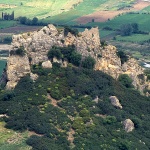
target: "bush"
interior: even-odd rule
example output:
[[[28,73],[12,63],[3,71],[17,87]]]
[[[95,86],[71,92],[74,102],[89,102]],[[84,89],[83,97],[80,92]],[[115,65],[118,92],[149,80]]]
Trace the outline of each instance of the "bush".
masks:
[[[127,88],[133,88],[132,81],[132,80],[127,74],[123,74],[119,76],[118,81],[122,83],[121,84],[125,86]]]
[[[128,61],[128,57],[123,51],[119,51],[118,50],[117,55],[121,60],[121,64],[123,64]]]
[[[62,57],[62,55],[59,49],[60,48],[53,47],[48,53],[47,55],[49,59],[53,59],[55,56],[57,59],[61,59]]]
[[[95,59],[90,56],[86,57],[82,62],[82,66],[83,68],[92,69],[94,68],[96,62]]]
[[[21,46],[21,47],[16,50],[14,50],[10,51],[10,55],[18,55],[22,57],[26,54],[25,53],[24,47]]]
[[[81,62],[81,58],[82,58],[81,54],[74,52],[73,52],[70,58],[70,62],[76,66],[79,66]]]

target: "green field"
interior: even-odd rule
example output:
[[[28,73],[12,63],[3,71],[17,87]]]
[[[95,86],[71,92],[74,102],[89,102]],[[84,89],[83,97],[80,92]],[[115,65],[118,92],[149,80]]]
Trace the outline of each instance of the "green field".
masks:
[[[118,36],[117,35],[116,40],[121,41],[132,42],[136,42],[134,43],[138,42],[136,43],[140,42],[143,42],[149,40],[150,40],[150,35],[138,34],[133,34],[135,35],[127,36]]]
[[[15,21],[0,21],[0,29],[6,28],[14,26],[18,25],[17,24],[17,22]]]
[[[1,6],[0,8],[0,12],[7,12],[11,13],[13,10],[15,13],[15,17],[24,16],[26,16],[30,18],[37,17],[40,19],[45,18],[47,18],[46,22],[47,21],[51,21],[57,23],[65,23],[69,21],[72,21],[78,17],[88,14],[89,14],[97,10],[115,10],[120,9],[126,7],[132,6],[135,1],[136,0],[128,0],[124,1],[120,0],[115,1],[113,0],[92,0],[94,1],[88,0],[76,0],[78,1],[70,0],[31,0],[29,1],[25,0],[19,1],[21,0],[4,0],[6,1],[0,0],[0,4],[8,4],[5,6]]]
[[[139,29],[143,31],[147,31],[150,32],[150,24],[149,26],[150,18],[150,14],[124,14],[126,15],[122,15],[117,17],[112,20],[105,22],[101,23],[97,22],[91,23],[86,24],[86,25],[95,26],[99,26],[99,28],[102,28],[107,26],[113,29],[119,29],[122,24],[134,23],[138,23],[139,25]]]
[[[0,77],[2,73],[4,68],[5,68],[6,62],[6,60],[0,60]]]

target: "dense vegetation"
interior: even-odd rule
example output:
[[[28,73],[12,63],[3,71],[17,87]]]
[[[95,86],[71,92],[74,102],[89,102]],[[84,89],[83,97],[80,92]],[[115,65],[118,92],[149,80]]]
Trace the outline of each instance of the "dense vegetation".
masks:
[[[7,128],[19,131],[23,131],[28,130],[37,133],[33,135],[25,142],[33,147],[33,150],[39,150],[43,149],[48,150],[65,150],[70,149],[77,150],[81,149],[90,150],[113,150],[111,149],[120,150],[131,150],[135,149],[140,150],[148,150],[150,146],[149,140],[150,136],[150,116],[149,118],[150,99],[146,97],[141,96],[139,92],[131,89],[129,89],[119,83],[109,76],[99,71],[94,71],[91,69],[86,69],[74,67],[61,68],[58,64],[54,63],[52,69],[44,69],[39,65],[33,66],[32,72],[39,74],[39,78],[34,82],[27,76],[23,77],[19,82],[15,89],[11,91],[0,90],[0,114],[6,114],[10,117],[5,119]],[[130,133],[126,133],[123,128],[123,124],[121,122],[128,118],[132,119],[135,124],[135,130]],[[114,95],[118,97],[123,107],[122,111],[112,106],[108,97]],[[74,142],[71,144],[67,139],[68,133],[71,129],[75,131],[74,138]],[[97,104],[94,100],[98,96],[99,100]],[[54,98],[58,105],[53,104]],[[95,115],[97,114],[101,115],[102,117]]]

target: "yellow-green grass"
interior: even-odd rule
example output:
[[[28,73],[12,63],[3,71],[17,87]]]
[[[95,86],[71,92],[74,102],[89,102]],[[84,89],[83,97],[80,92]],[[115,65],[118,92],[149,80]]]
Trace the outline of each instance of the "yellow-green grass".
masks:
[[[2,21],[1,19],[0,24],[0,29],[6,28],[14,26],[18,25],[17,24],[17,22],[15,21]]]
[[[134,0],[128,0],[124,1],[120,0],[115,1],[113,0],[92,0],[94,1],[88,0],[75,0],[77,1],[71,0],[31,0],[29,1],[25,0],[19,1],[21,0],[0,0],[0,4],[6,4],[15,6],[17,7],[11,8],[0,8],[0,12],[3,12],[1,11],[12,13],[10,12],[15,11],[15,17],[24,16],[26,16],[30,18],[37,17],[41,19],[43,18],[50,17],[46,20],[48,21],[52,21],[56,23],[65,23],[71,21],[72,21],[78,17],[80,17],[84,15],[89,14],[97,10],[107,10],[105,9],[111,10],[115,10],[131,5],[136,1]],[[111,6],[107,8],[106,9],[107,6]]]
[[[85,25],[94,26],[99,26],[99,28],[101,28],[106,27],[106,26],[111,28],[114,29],[119,29],[121,25],[125,24],[134,23],[138,23],[139,25],[139,29],[143,31],[147,31],[150,32],[150,24],[149,26],[150,20],[150,14],[146,14],[138,13],[140,14],[136,13],[138,14],[126,14],[116,17],[113,19],[109,21],[101,23],[99,22],[89,23]]]
[[[93,0],[95,1],[88,0],[84,0],[83,2],[78,5],[78,6],[74,8],[76,9],[69,10],[71,11],[65,12],[60,14],[46,19],[45,21],[48,22],[56,23],[61,24],[67,24],[71,25],[75,23],[74,21],[79,17],[83,16],[84,15],[90,14],[98,10],[104,10],[106,9],[102,6],[105,5],[113,3],[113,0]],[[121,4],[121,0],[117,1],[116,5],[114,5],[112,6],[117,8],[116,9],[122,8]],[[133,1],[129,0],[127,0],[125,3],[126,7],[129,3],[133,3],[134,0]],[[109,9],[112,10],[112,8]]]
[[[140,34],[134,34],[130,36],[118,36],[117,35],[116,40],[121,41],[132,42],[136,42],[134,43],[138,42],[136,43],[140,42],[144,42],[148,40],[150,40],[150,35]]]
[[[115,32],[113,31],[101,30],[100,31],[100,37],[103,38],[110,35],[111,34]]]
[[[25,142],[28,137],[28,132],[19,133],[12,130],[8,129],[5,128],[5,124],[4,122],[0,122],[0,150],[27,150],[32,149],[28,146],[27,146],[26,142]]]
[[[24,1],[16,0],[11,0],[11,2],[7,0],[6,1],[0,0],[0,4],[2,3],[16,5],[16,7],[10,9],[8,8],[4,10],[3,11],[6,12],[12,13],[10,12],[15,11],[15,17],[24,16],[28,16],[26,17],[32,18],[36,16],[36,17],[43,18],[50,16],[52,16],[64,12],[62,11],[67,11],[73,7],[73,5],[81,1],[79,0],[76,1],[72,0],[29,0],[31,1],[23,0]],[[2,13],[2,9],[1,11]]]

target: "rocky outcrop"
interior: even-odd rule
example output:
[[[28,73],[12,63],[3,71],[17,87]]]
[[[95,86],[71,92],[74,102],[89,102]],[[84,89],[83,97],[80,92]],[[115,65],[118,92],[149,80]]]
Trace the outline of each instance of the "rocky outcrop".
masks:
[[[113,45],[109,45],[102,48],[101,49],[101,57],[96,60],[95,70],[100,70],[108,74],[114,78],[115,79],[116,79],[122,74],[126,74],[133,80],[132,84],[133,84],[135,88],[142,92],[143,92],[144,89],[150,89],[150,84],[148,81],[147,83],[147,78],[144,74],[144,69],[138,64],[137,60],[134,59],[129,57],[128,61],[123,64],[121,64],[121,60],[117,55],[117,51],[116,47],[112,46]]]
[[[7,64],[7,72],[6,70],[7,75],[7,79],[8,81],[6,87],[7,89],[11,89],[14,88],[20,79],[22,77],[26,75],[26,74],[30,74],[31,70],[30,69],[29,60],[27,56],[28,55],[23,56],[23,57],[15,55],[13,55],[9,57]]]
[[[42,65],[43,68],[52,68],[52,64],[51,61],[48,60],[48,61],[43,62]]]
[[[111,104],[116,107],[120,109],[122,109],[122,106],[119,101],[117,97],[116,96],[112,96],[108,98],[111,100]]]
[[[128,132],[130,132],[134,130],[134,124],[130,119],[126,119],[123,123],[125,131]]]
[[[110,45],[106,46],[101,46],[100,41],[99,32],[98,28],[93,28],[89,30],[85,28],[85,31],[80,33],[76,36],[70,33],[70,32],[66,35],[64,35],[64,31],[62,29],[58,29],[54,26],[50,24],[50,25],[46,26],[39,30],[31,33],[27,33],[16,35],[14,35],[12,39],[13,39],[12,45],[13,49],[17,49],[21,46],[23,46],[26,51],[27,56],[31,59],[30,64],[37,64],[40,62],[44,62],[42,67],[51,67],[51,66],[50,62],[48,65],[48,59],[47,54],[50,49],[54,46],[63,47],[65,47],[69,45],[73,45],[75,46],[77,51],[81,54],[83,58],[90,55],[92,57],[96,60],[95,70],[100,70],[110,75],[115,79],[117,79],[118,78],[120,74],[128,74],[131,79],[133,80],[133,84],[135,88],[141,90],[139,91],[143,91],[146,87],[150,89],[150,84],[145,80],[148,79],[144,76],[142,67],[140,67],[135,59],[131,58],[125,63],[121,65],[121,61],[117,54],[116,55],[117,50],[115,46]],[[9,72],[13,71],[9,68],[10,62],[15,64],[19,61],[10,57],[8,61],[8,65],[7,69],[9,74]],[[61,64],[62,67],[67,67],[67,63],[66,61],[58,60],[54,58],[52,62],[57,62]],[[26,74],[28,72],[23,65],[24,64],[20,64],[20,69],[18,69],[23,71],[22,74]],[[17,75],[13,80],[16,81],[12,84],[15,86],[17,82],[20,78],[21,77]],[[11,82],[11,80],[10,75],[8,74],[8,87]],[[29,64],[26,64],[28,69],[29,71]],[[27,62],[29,61],[24,61]]]
[[[57,46],[62,47],[70,45],[75,45],[76,48],[78,52],[82,54],[83,56],[87,56],[91,55],[91,56],[96,58],[96,55],[100,53],[100,41],[99,32],[98,28],[93,28],[89,30],[87,29],[83,32],[78,34],[80,35],[76,36],[75,36],[69,32],[67,36],[64,36],[64,32],[63,30],[59,31],[56,28],[56,27],[50,24],[51,25],[46,26],[40,30],[32,33],[27,33],[16,35],[13,36],[12,39],[13,40],[12,45],[14,49],[18,48],[21,46],[23,46],[27,52],[28,56],[32,58],[31,64],[37,64],[40,62],[46,61],[48,60],[47,55],[48,52],[52,46]]]

